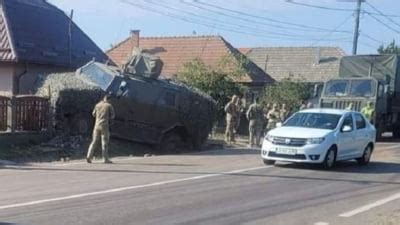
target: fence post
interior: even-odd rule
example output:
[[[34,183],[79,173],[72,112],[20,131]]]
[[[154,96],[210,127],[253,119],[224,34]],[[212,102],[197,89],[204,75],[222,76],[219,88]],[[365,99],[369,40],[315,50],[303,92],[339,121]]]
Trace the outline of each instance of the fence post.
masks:
[[[8,109],[8,114],[7,131],[13,133],[15,133],[16,129],[16,97],[13,95],[10,99]]]

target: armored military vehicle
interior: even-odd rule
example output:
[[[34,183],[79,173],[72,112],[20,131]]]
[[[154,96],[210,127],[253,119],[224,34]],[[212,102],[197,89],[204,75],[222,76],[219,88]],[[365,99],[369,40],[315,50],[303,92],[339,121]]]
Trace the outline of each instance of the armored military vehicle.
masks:
[[[344,109],[350,106],[354,110],[360,111],[368,102],[372,102],[375,112],[374,124],[377,129],[377,138],[381,138],[381,134],[385,132],[393,132],[393,137],[400,137],[400,62],[398,56],[394,55],[359,55],[357,56],[346,56],[341,59],[339,71],[339,78],[330,80],[325,83],[323,93],[320,102],[320,107],[327,108],[335,108]]]
[[[75,89],[73,85],[65,85],[52,96],[55,109],[56,120],[68,127],[72,124],[88,123],[77,129],[93,124],[90,113],[97,101],[105,94],[111,95],[110,100],[115,109],[116,117],[111,127],[111,136],[123,139],[160,146],[160,151],[183,147],[179,145],[198,147],[206,140],[215,120],[216,104],[212,98],[198,90],[184,85],[178,82],[164,79],[159,79],[161,63],[157,58],[138,51],[132,56],[122,68],[95,62],[91,62],[77,70],[75,74],[63,74],[58,76],[68,76],[68,83],[75,79],[75,83],[82,82],[88,87]],[[57,82],[44,82],[42,87],[48,86],[52,88]],[[87,132],[91,129],[82,129]]]

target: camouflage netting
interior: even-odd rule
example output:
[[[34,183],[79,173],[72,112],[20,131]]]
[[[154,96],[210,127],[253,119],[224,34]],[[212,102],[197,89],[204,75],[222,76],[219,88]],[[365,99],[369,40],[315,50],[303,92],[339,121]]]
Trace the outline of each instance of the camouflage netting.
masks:
[[[101,89],[90,85],[77,78],[74,73],[60,73],[58,74],[51,74],[46,77],[44,81],[39,84],[36,88],[36,95],[49,97],[50,96],[53,119],[54,119],[53,124],[56,131],[67,135],[84,134],[89,134],[93,123],[93,119],[91,115],[91,112],[97,102],[100,100],[104,93]]]

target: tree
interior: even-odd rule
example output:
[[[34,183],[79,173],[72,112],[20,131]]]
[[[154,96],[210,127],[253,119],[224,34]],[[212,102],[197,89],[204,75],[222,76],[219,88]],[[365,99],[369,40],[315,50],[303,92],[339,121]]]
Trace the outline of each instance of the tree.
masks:
[[[397,46],[395,42],[395,40],[394,40],[385,47],[384,45],[381,45],[377,50],[379,54],[395,54],[400,55],[400,47]]]
[[[299,103],[310,98],[311,94],[309,85],[303,82],[296,81],[292,81],[292,80],[288,78],[276,83],[276,84],[268,86],[265,89],[262,101],[262,104],[265,105],[269,103],[273,104],[274,103],[282,104],[285,103],[287,107],[292,109],[298,107]]]
[[[228,58],[224,58],[214,67],[207,66],[201,59],[197,58],[184,64],[183,69],[178,72],[177,79],[188,85],[196,88],[208,94],[217,102],[218,110],[218,120],[224,115],[224,107],[230,99],[233,94],[240,94],[244,92],[244,87],[235,82],[235,78],[240,78],[245,72],[240,62],[236,63]]]

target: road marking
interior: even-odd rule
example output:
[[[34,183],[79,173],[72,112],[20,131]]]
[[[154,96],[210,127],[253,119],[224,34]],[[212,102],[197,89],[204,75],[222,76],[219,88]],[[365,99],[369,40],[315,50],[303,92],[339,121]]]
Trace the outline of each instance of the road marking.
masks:
[[[362,213],[385,204],[390,202],[393,201],[400,199],[400,193],[398,193],[396,194],[391,196],[377,201],[373,203],[366,205],[351,211],[340,214],[339,217],[347,217],[345,218],[351,217],[358,214]]]
[[[314,223],[314,225],[329,225],[329,223],[325,222],[318,222]]]
[[[191,177],[187,178],[177,179],[164,181],[141,185],[123,187],[100,191],[78,194],[55,198],[46,199],[15,204],[7,205],[0,206],[0,210],[29,206],[42,204],[52,202],[62,201],[66,200],[82,198],[91,196],[102,195],[113,193],[121,192],[131,190],[144,188],[163,185],[176,183],[188,181],[198,180],[207,178],[221,176],[225,175],[229,175],[257,170],[274,167],[272,166],[263,166],[261,167],[257,167],[237,170],[226,172],[217,173],[205,175]]]

